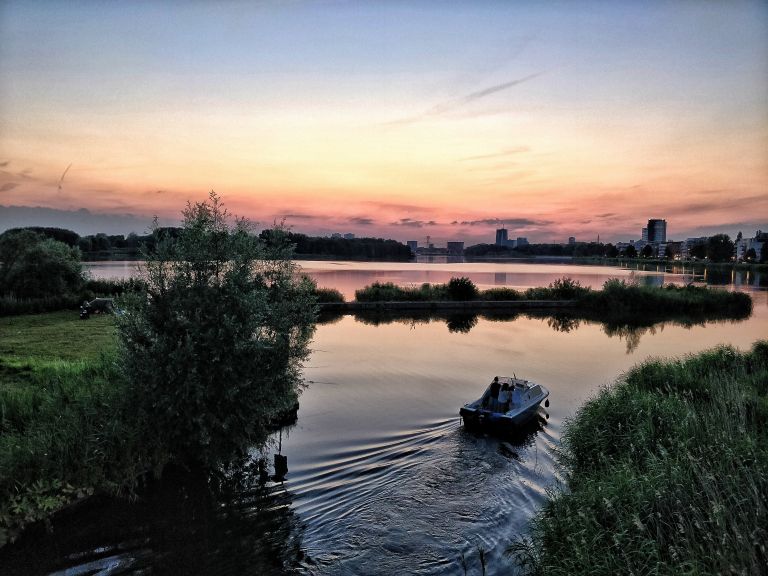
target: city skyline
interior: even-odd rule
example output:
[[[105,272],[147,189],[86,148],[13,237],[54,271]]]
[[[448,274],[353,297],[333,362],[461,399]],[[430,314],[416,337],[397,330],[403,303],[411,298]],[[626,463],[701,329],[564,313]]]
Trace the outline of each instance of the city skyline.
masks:
[[[175,224],[186,200],[201,200],[214,188],[232,212],[267,226],[282,219],[297,232],[320,236],[337,232],[423,242],[428,234],[437,242],[492,243],[495,229],[505,222],[511,237],[526,237],[532,242],[566,242],[569,236],[613,242],[634,239],[648,218],[666,218],[671,239],[768,229],[768,56],[768,5],[758,2],[716,3],[454,3],[350,3],[338,2],[179,4],[148,2],[134,4],[5,2],[0,8],[0,229],[21,225],[59,225],[82,233],[144,233],[156,214],[164,224]]]

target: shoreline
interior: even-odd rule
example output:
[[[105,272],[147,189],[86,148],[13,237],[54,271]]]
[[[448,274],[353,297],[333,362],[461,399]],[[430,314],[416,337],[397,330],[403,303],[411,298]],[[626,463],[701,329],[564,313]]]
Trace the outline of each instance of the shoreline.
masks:
[[[349,302],[330,302],[318,304],[321,312],[335,312],[350,313],[370,311],[423,310],[452,310],[465,311],[488,310],[548,309],[557,308],[575,308],[579,303],[575,300],[515,300],[495,301],[477,300],[455,301],[444,301],[432,300],[430,301],[386,301],[364,302],[353,301]]]

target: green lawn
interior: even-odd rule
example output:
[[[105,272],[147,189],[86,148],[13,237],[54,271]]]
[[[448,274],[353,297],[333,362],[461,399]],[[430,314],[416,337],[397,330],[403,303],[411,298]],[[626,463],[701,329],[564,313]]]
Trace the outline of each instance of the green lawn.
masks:
[[[0,320],[0,361],[16,364],[27,359],[45,362],[65,360],[95,360],[102,352],[114,350],[116,341],[113,317],[108,314],[94,315],[88,320],[80,320],[77,311],[61,311],[59,312],[5,317]]]

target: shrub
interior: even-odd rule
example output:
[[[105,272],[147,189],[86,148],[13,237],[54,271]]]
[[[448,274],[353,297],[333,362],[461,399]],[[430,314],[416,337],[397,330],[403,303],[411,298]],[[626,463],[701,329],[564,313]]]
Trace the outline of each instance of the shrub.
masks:
[[[187,206],[178,239],[160,236],[154,253],[148,255],[143,271],[145,292],[128,294],[120,302],[126,313],[117,318],[124,370],[140,412],[141,423],[148,442],[158,445],[158,456],[209,467],[228,459],[265,439],[270,421],[294,404],[301,384],[300,363],[306,358],[315,318],[314,285],[296,275],[289,244],[279,241],[277,230],[269,247],[251,233],[248,222],[241,220],[230,226],[229,216],[214,192],[208,201]]]
[[[486,290],[481,293],[481,299],[488,301],[511,301],[520,300],[523,298],[523,294],[513,288],[500,287]]]
[[[318,303],[344,303],[344,298],[341,292],[335,289],[331,288],[314,288],[314,294]]]
[[[447,285],[447,291],[448,295],[451,300],[464,301],[473,300],[479,297],[479,291],[475,285],[469,278],[463,277],[451,278]]]
[[[75,295],[81,288],[84,282],[79,250],[59,241],[41,235],[24,229],[2,234],[0,240],[0,282],[0,293],[22,299],[33,299]]]

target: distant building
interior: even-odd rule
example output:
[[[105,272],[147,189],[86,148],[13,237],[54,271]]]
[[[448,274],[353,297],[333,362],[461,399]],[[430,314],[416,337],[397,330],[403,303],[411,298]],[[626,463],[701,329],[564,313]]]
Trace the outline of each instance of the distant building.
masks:
[[[649,219],[647,227],[647,241],[650,243],[666,243],[666,227],[667,225],[666,220],[658,219]]]
[[[343,235],[344,239],[350,240],[355,239],[355,234],[351,233],[347,233]]]
[[[753,238],[743,238],[735,243],[736,260],[746,260],[746,253],[752,248],[755,252],[755,260],[759,262],[761,259],[763,250],[765,249],[765,244],[768,243],[768,234],[758,230]]]
[[[524,246],[529,244],[529,243],[526,237],[518,237],[515,242],[515,247],[519,247]]]
[[[648,242],[648,229],[647,227],[643,227],[641,231],[641,238],[642,242]]]
[[[462,255],[464,251],[464,242],[460,241],[448,241],[447,244],[447,251],[449,255]]]
[[[506,228],[496,229],[496,237],[495,244],[499,246],[504,246],[508,245],[508,231]]]
[[[343,236],[339,233],[332,233],[331,238],[336,239],[341,239],[342,237]]]
[[[569,245],[573,245],[576,244],[576,238],[572,236],[568,238],[568,243]]]
[[[681,259],[691,259],[691,249],[696,246],[708,243],[709,237],[704,237],[694,237],[688,238],[681,243],[681,247],[680,252]]]
[[[418,241],[414,240],[409,240],[408,242],[407,240],[407,245],[410,249],[412,254],[416,254],[418,247]]]

